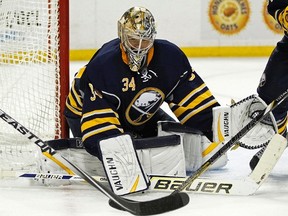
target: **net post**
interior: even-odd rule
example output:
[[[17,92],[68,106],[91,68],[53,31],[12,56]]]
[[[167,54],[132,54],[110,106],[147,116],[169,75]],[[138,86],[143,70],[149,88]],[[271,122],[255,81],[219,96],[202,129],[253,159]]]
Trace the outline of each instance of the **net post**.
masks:
[[[68,125],[64,116],[65,102],[67,96],[69,91],[69,59],[70,61],[69,54],[69,0],[59,0],[59,50],[60,54],[59,58],[60,64],[60,86],[61,90],[60,97],[60,113],[61,117],[60,119],[61,137],[58,138],[68,138],[69,136],[69,130]]]

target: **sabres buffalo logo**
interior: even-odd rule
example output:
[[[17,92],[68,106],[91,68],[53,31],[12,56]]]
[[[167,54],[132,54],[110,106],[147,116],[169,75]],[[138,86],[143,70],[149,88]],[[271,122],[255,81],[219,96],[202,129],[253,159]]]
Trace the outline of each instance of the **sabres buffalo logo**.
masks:
[[[126,111],[126,117],[129,123],[133,125],[140,125],[148,121],[155,113],[159,108],[163,102],[164,98],[164,95],[162,91],[156,88],[145,88],[137,94],[128,107]]]

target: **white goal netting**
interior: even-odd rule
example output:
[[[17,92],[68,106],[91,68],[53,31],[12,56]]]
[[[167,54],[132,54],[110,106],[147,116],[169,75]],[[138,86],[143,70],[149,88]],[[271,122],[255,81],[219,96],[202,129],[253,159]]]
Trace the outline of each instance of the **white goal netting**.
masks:
[[[0,109],[22,124],[43,140],[53,139],[56,137],[61,137],[61,129],[60,122],[61,118],[60,107],[60,99],[61,91],[60,80],[61,76],[60,69],[59,46],[59,8],[60,0],[0,0]],[[30,169],[37,164],[37,155],[39,155],[34,144],[29,143],[27,139],[20,134],[15,125],[8,124],[0,118],[0,170],[17,170]]]

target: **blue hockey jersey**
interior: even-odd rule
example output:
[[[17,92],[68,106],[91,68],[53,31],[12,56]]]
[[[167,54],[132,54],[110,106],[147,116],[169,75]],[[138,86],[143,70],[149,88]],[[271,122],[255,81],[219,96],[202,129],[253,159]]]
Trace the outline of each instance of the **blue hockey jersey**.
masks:
[[[160,107],[164,101],[168,103],[170,108],[181,123],[211,135],[212,115],[212,108],[219,105],[217,101],[201,78],[191,67],[187,58],[183,52],[175,45],[165,40],[156,39],[147,56],[147,67],[142,68],[138,73],[131,71],[127,63],[127,57],[121,46],[120,39],[115,39],[103,45],[95,54],[87,65],[81,69],[75,76],[66,104],[67,108],[74,114],[81,117],[81,130],[83,135],[82,139],[86,148],[90,149],[90,153],[92,153],[99,140],[105,137],[125,132],[127,130],[141,131],[146,124]]]

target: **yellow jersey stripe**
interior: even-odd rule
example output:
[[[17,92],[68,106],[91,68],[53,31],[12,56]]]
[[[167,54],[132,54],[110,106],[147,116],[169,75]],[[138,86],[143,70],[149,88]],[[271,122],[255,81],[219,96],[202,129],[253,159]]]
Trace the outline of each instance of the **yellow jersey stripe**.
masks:
[[[84,131],[95,126],[105,123],[109,122],[110,123],[116,125],[120,125],[120,123],[118,119],[114,117],[107,117],[105,118],[97,118],[84,122],[81,127],[81,130]]]
[[[204,104],[206,105],[201,106],[198,108],[194,110],[188,114],[183,118],[179,121],[183,124],[187,121],[192,117],[198,113],[211,106],[216,103],[218,102],[214,99],[212,100],[208,103]]]
[[[210,90],[207,90],[207,91],[200,95],[196,98],[189,104],[188,103],[187,107],[191,107],[193,108],[200,104],[201,103],[205,100],[212,96],[212,92],[211,94]]]
[[[67,102],[71,104],[70,105],[76,109],[82,110],[82,107],[79,107],[77,103],[74,99],[71,93],[69,94],[68,95],[69,102]]]
[[[86,68],[86,66],[85,66],[81,68],[80,68],[76,75],[75,74],[75,78],[81,78]]]
[[[72,112],[77,115],[81,116],[82,114],[82,112],[78,110],[73,107],[66,101],[66,107]]]
[[[82,138],[83,143],[87,138],[88,138],[95,135],[109,130],[116,129],[117,129],[122,133],[124,132],[123,129],[119,128],[114,125],[108,125],[108,126],[97,129],[92,131],[85,134],[84,135]]]
[[[83,106],[82,100],[80,96],[77,92],[75,88],[74,82],[72,85],[72,89],[71,89],[73,94],[76,99],[77,102],[79,106],[77,106],[77,107],[81,106],[81,110]]]
[[[106,114],[111,113],[116,114],[114,115],[118,118],[119,117],[118,114],[111,109],[109,108],[105,109],[103,109],[91,111],[84,114],[83,113],[82,121],[86,118],[90,117],[94,115]]]
[[[279,123],[277,123],[278,127],[278,133],[281,134],[284,132],[285,132],[285,131],[287,127],[286,123],[287,125],[287,117],[286,117]]]
[[[190,92],[185,98],[180,101],[179,105],[182,106],[194,95],[204,89],[206,86],[207,85],[203,84],[202,85]]]
[[[194,100],[184,108],[185,107],[180,107],[175,110],[174,112],[177,117],[179,116],[187,110],[187,108],[192,109],[197,106],[205,100],[212,96],[211,92],[209,91],[211,90],[207,90],[206,92],[200,95]]]

